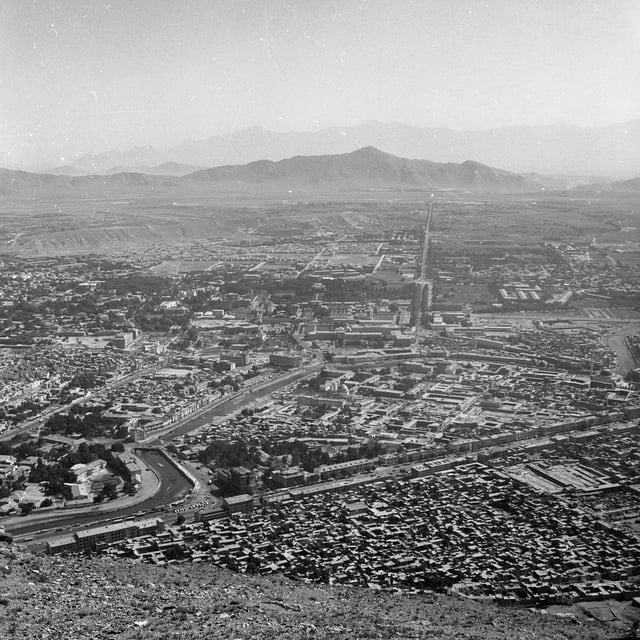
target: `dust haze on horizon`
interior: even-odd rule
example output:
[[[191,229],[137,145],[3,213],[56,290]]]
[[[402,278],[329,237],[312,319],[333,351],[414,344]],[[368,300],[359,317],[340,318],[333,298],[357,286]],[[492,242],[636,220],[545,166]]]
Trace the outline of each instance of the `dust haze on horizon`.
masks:
[[[589,127],[640,118],[640,3],[634,0],[535,0],[344,0],[324,3],[313,0],[234,0],[230,1],[114,0],[5,0],[0,6],[0,166],[16,168],[70,163],[82,155],[141,146],[166,148],[182,142],[255,126],[284,132],[353,125],[372,120],[465,130],[565,122]]]

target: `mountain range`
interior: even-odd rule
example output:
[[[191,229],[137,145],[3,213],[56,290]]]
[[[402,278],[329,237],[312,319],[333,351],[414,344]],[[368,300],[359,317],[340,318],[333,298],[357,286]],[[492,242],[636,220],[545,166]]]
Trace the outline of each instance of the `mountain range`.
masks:
[[[456,190],[489,193],[520,193],[541,191],[543,184],[529,177],[490,167],[474,161],[467,161],[460,163],[440,163],[402,158],[383,152],[373,147],[365,147],[349,153],[333,155],[298,156],[278,161],[262,160],[242,165],[228,165],[196,171],[180,177],[131,172],[123,172],[106,175],[77,176],[42,174],[5,170],[0,170],[0,193],[6,196],[26,195],[31,198],[55,190],[59,195],[85,193],[108,193],[123,190],[146,192],[196,191],[235,193],[341,192],[362,190],[369,191],[404,190]]]
[[[517,173],[533,172],[569,176],[599,176],[606,179],[626,179],[640,175],[640,119],[595,128],[566,125],[508,127],[478,131],[457,131],[446,128],[423,128],[394,123],[370,122],[355,126],[326,128],[315,131],[281,133],[259,128],[252,128],[180,144],[168,149],[145,147],[82,156],[69,165],[46,169],[47,173],[67,175],[105,174],[117,171],[141,171],[145,173],[180,176],[202,167],[243,164],[264,159],[275,161],[299,155],[333,155],[347,153],[363,147],[374,146],[397,156],[411,158],[427,158],[435,162],[462,162],[469,158],[490,166],[498,166]]]
[[[640,193],[640,177],[627,180],[615,181],[611,183],[592,185],[592,190],[612,191],[618,193]]]

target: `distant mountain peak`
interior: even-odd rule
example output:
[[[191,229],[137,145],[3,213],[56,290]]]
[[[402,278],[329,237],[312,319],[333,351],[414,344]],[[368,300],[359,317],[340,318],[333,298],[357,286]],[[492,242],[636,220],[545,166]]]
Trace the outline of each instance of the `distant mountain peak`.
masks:
[[[541,184],[524,176],[470,161],[460,164],[408,159],[392,155],[372,146],[367,146],[347,153],[328,155],[296,156],[275,162],[264,160],[241,165],[228,165],[202,170],[186,176],[187,180],[218,185],[242,185],[269,190],[288,188],[306,191],[321,188],[338,189],[342,191],[361,190],[447,189],[492,192],[533,192],[541,190]]]
[[[118,189],[151,190],[156,194],[169,189],[180,189],[188,192],[213,185],[218,192],[282,193],[294,191],[315,193],[336,192],[426,190],[430,191],[442,189],[481,192],[518,193],[540,191],[542,184],[524,176],[470,161],[461,164],[443,163],[403,158],[385,152],[373,146],[367,146],[347,153],[327,155],[301,155],[277,161],[261,160],[240,165],[225,165],[188,173],[181,177],[174,174],[177,170],[186,171],[193,167],[171,164],[144,171],[128,171],[126,167],[114,167],[110,175],[60,176],[9,171],[0,173],[0,191],[5,194],[35,194],[40,190],[59,190],[70,193],[74,190],[95,191],[113,191]]]
[[[463,163],[467,157],[487,166],[498,166],[516,172],[559,173],[563,175],[604,176],[621,179],[630,178],[640,174],[640,119],[599,127],[582,127],[565,123],[546,126],[512,126],[480,131],[457,131],[449,128],[418,127],[392,122],[369,121],[359,125],[279,133],[260,127],[252,127],[199,140],[192,140],[164,150],[143,147],[117,152],[112,151],[80,158],[69,165],[49,172],[70,175],[106,173],[113,167],[155,167],[167,162],[200,167],[244,164],[265,159],[273,161],[299,156],[344,154],[365,149],[361,154],[374,153],[371,149],[405,158],[427,158],[435,162]]]
[[[388,155],[376,147],[370,145],[368,146],[361,147],[351,153],[355,154],[364,155],[366,154],[375,155]]]

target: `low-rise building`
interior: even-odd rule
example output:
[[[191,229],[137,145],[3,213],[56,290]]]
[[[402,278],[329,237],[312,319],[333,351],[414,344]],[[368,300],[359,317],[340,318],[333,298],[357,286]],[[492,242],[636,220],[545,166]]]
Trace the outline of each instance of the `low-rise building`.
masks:
[[[90,553],[112,543],[144,535],[157,533],[164,530],[164,521],[158,518],[154,518],[145,520],[117,523],[75,532],[73,535],[60,537],[47,542],[47,553],[52,555],[63,553]]]
[[[247,494],[241,494],[239,495],[233,496],[223,499],[223,503],[225,508],[229,514],[240,513],[250,513],[253,509],[254,497]]]
[[[278,368],[299,368],[302,364],[302,356],[290,353],[274,353],[269,355],[269,364]]]

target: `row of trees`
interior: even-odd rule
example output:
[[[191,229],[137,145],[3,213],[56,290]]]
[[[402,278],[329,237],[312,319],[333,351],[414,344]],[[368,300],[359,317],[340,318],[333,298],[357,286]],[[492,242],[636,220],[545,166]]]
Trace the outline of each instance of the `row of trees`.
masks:
[[[172,281],[168,278],[160,276],[141,274],[143,273],[136,273],[126,276],[118,276],[107,278],[102,284],[102,290],[113,291],[115,295],[140,294],[148,296],[171,290]]]

